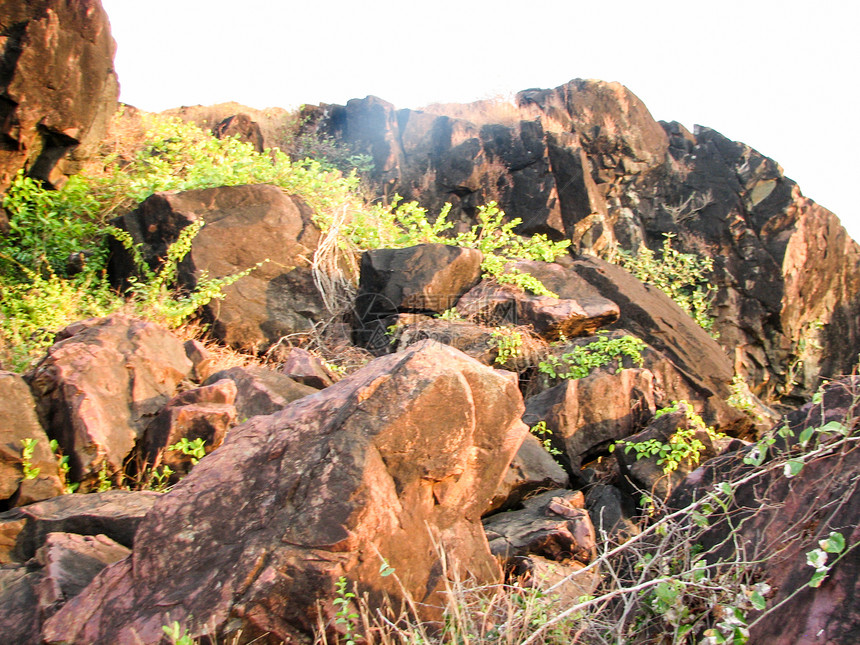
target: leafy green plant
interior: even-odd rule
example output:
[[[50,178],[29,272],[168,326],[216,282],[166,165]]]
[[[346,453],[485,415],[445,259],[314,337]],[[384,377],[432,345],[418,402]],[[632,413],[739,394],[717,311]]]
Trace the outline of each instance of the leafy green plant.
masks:
[[[335,587],[336,596],[333,602],[337,609],[335,620],[335,624],[343,627],[345,645],[356,645],[358,639],[363,638],[357,632],[357,628],[359,616],[352,608],[352,604],[356,597],[355,593],[347,589],[348,583],[345,577],[341,576],[336,582]]]
[[[617,251],[616,261],[643,282],[654,285],[670,297],[702,327],[709,332],[713,331],[714,319],[709,313],[716,288],[709,279],[709,275],[713,270],[713,260],[708,257],[701,257],[695,254],[683,253],[672,247],[673,234],[666,234],[659,256],[643,244],[635,255],[624,251]]]
[[[616,446],[624,447],[624,453],[635,452],[637,460],[644,458],[657,456],[657,466],[662,466],[664,474],[670,474],[686,461],[691,464],[698,464],[702,454],[706,448],[704,444],[696,435],[700,432],[704,432],[710,439],[715,440],[721,437],[712,427],[706,425],[700,415],[696,414],[691,404],[686,401],[674,401],[672,405],[662,408],[655,413],[655,418],[682,409],[690,423],[688,428],[678,428],[669,438],[667,442],[654,439],[637,442],[632,442],[621,440],[610,446],[610,451],[614,450]]]
[[[511,361],[515,361],[521,355],[521,351],[523,344],[523,339],[521,333],[509,327],[497,327],[491,331],[491,343],[495,348],[497,352],[495,363],[502,365]]]
[[[172,624],[162,626],[163,633],[170,641],[171,645],[194,645],[194,639],[188,632],[187,628],[183,628],[178,621],[173,621]]]
[[[584,378],[595,369],[608,365],[617,359],[620,366],[626,356],[633,364],[641,366],[644,362],[641,353],[645,348],[645,343],[640,339],[627,335],[615,338],[611,338],[604,334],[599,334],[598,339],[588,344],[574,346],[571,350],[558,357],[550,355],[538,364],[539,371],[553,379],[577,379]]]
[[[70,470],[69,459],[69,455],[63,455],[57,440],[53,439],[48,443],[57,460],[59,475],[64,489],[64,493],[69,494],[74,493],[79,486],[79,482],[68,482],[68,474]]]
[[[816,569],[808,584],[809,587],[815,588],[819,587],[826,578],[834,563],[827,564],[830,554],[838,555],[844,553],[846,546],[845,538],[841,533],[835,532],[831,532],[827,538],[819,541],[819,548],[807,552],[807,563]]]
[[[169,446],[168,449],[178,451],[184,455],[189,456],[192,465],[196,465],[206,454],[205,441],[201,438],[197,438],[191,441],[184,437],[177,442]]]
[[[554,447],[550,438],[553,433],[547,426],[546,421],[543,420],[530,427],[530,432],[538,438],[546,451],[551,455],[558,456],[562,454],[562,452]]]
[[[32,463],[35,447],[38,443],[38,439],[30,438],[25,438],[21,440],[22,447],[21,462],[23,475],[25,480],[36,479],[40,473],[40,467],[34,467]]]

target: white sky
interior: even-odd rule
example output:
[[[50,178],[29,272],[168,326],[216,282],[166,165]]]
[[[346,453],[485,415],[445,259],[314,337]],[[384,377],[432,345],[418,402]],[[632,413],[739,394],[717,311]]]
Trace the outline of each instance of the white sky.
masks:
[[[860,178],[860,5],[856,0],[716,0],[528,0],[435,0],[428,2],[381,0],[144,0],[103,0],[118,46],[116,61],[123,101],[149,111],[188,105],[235,101],[254,107],[295,107],[303,103],[341,103],[373,93],[400,108],[416,108],[431,102],[463,102],[534,87],[552,88],[576,77],[622,82],[646,103],[654,118],[706,125],[775,159],[808,196],[838,214],[854,238],[860,240],[860,208],[855,196]]]

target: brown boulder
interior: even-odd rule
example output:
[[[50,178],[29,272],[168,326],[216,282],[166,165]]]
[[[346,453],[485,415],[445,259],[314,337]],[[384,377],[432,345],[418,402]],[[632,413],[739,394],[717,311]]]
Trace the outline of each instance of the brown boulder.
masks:
[[[137,491],[112,490],[99,493],[64,495],[0,513],[0,562],[27,562],[44,543],[48,534],[58,532],[82,535],[104,535],[128,548],[132,547],[136,531],[141,520],[152,507],[159,494],[151,491]]]
[[[655,412],[654,377],[648,369],[621,369],[617,374],[600,370],[581,379],[568,380],[527,400],[524,422],[532,426],[543,420],[552,433],[550,437],[553,446],[564,453],[561,457],[575,477],[584,462],[604,451],[615,441],[626,437],[642,428]]]
[[[709,527],[699,540],[705,550],[715,549],[711,556],[729,560],[740,558],[750,574],[770,585],[774,596],[768,597],[765,616],[755,612],[748,617],[751,624],[750,643],[808,643],[812,645],[854,645],[860,632],[860,614],[856,600],[860,592],[860,551],[856,547],[860,538],[860,493],[856,482],[860,471],[860,453],[855,446],[860,398],[860,377],[850,377],[826,386],[820,403],[811,403],[788,415],[785,421],[791,431],[788,438],[775,433],[776,443],[769,449],[761,466],[746,464],[743,460],[758,448],[754,446],[712,460],[692,473],[669,499],[670,508],[682,508],[714,490],[714,483],[758,474],[745,483],[734,486],[728,509],[730,521],[718,513],[709,517]],[[773,457],[793,445],[795,458],[800,456],[798,441],[804,430],[820,428],[830,422],[842,423],[849,433],[848,441],[805,462],[801,470],[789,478],[783,461],[772,465]],[[819,542],[828,538],[833,531],[841,534],[846,546],[842,555],[828,554],[829,572],[820,587],[807,586],[816,570],[808,564],[807,553],[820,548]],[[813,440],[832,443],[840,438],[836,433],[812,433]],[[734,553],[735,548],[743,548],[743,553]]]
[[[537,333],[550,340],[556,340],[559,336],[572,337],[592,334],[602,327],[618,320],[619,310],[615,303],[601,296],[599,292],[576,273],[557,264],[533,261],[521,261],[510,264],[513,268],[536,278],[558,297],[531,295],[516,287],[485,280],[466,293],[457,303],[457,311],[463,315],[493,324],[505,323],[519,325],[531,325]]]
[[[479,250],[439,244],[422,244],[400,249],[376,249],[365,252],[362,257],[359,290],[356,300],[356,309],[363,323],[400,313],[441,313],[455,305],[460,297],[480,280],[480,267],[483,256]]]
[[[41,574],[30,570],[23,565],[0,567],[0,631],[3,635],[4,642],[13,645],[38,645],[42,642],[40,636],[40,618],[38,608],[38,596],[37,587]]]
[[[68,533],[51,533],[46,536],[45,544],[36,552],[35,560],[41,567],[42,578],[36,585],[39,599],[38,608],[43,620],[54,614],[69,599],[80,593],[105,566],[131,555],[131,550],[104,535],[86,536]]]
[[[727,429],[737,426],[736,432],[749,431],[753,424],[747,417],[726,403],[731,393],[730,387],[734,376],[733,364],[720,345],[670,298],[656,287],[645,285],[624,269],[594,257],[583,256],[573,261],[573,270],[599,291],[618,305],[621,312],[620,320],[614,327],[624,329],[659,352],[671,364],[661,369],[668,398],[701,401],[703,408],[702,415],[707,423]],[[694,396],[683,395],[684,390],[696,392]]]
[[[335,383],[340,378],[319,357],[306,350],[295,347],[288,351],[280,368],[281,373],[299,383],[318,389],[323,389]]]
[[[315,388],[299,383],[280,373],[262,366],[250,366],[248,367],[235,367],[217,372],[204,381],[204,386],[211,386],[224,380],[231,380],[235,385],[235,408],[238,421],[242,423],[256,415],[268,415],[280,410],[293,401],[316,392]]]
[[[244,185],[195,190],[178,193],[169,192],[153,194],[134,211],[114,221],[117,226],[129,232],[136,243],[142,243],[143,258],[152,266],[160,265],[170,244],[176,240],[181,230],[202,218],[206,223],[193,240],[191,250],[179,266],[178,281],[184,288],[194,289],[204,273],[210,278],[225,277],[263,264],[237,282],[222,289],[224,297],[205,306],[206,315],[211,319],[213,335],[231,345],[248,350],[265,348],[287,334],[308,330],[328,313],[314,283],[310,264],[320,235],[309,207],[297,197],[287,195],[278,187],[267,185]],[[134,273],[135,267],[130,255],[115,243],[109,270],[113,280],[120,283]]]
[[[488,515],[499,511],[517,507],[524,499],[537,491],[550,490],[569,487],[569,477],[562,467],[558,464],[538,437],[529,434],[525,438],[506,471],[503,479],[484,514]]]
[[[58,462],[49,446],[49,440],[39,422],[31,392],[25,381],[19,376],[10,372],[0,371],[0,505],[23,505],[62,494],[63,486],[58,470]],[[23,440],[35,440],[30,465],[39,472],[35,477],[24,478],[23,468]]]
[[[434,605],[442,571],[434,543],[447,552],[449,565],[481,581],[499,580],[500,571],[487,546],[479,518],[523,438],[522,401],[513,375],[487,368],[447,346],[425,342],[398,354],[381,357],[346,379],[269,417],[258,417],[231,432],[223,446],[204,460],[171,491],[163,496],[137,532],[132,566],[128,559],[105,569],[90,586],[49,620],[42,635],[47,642],[157,643],[162,637],[161,626],[177,619],[194,636],[217,635],[240,628],[246,638],[268,632],[271,638],[289,641],[313,630],[320,598],[324,619],[333,617],[334,582],[343,575],[376,598],[383,592],[400,596],[398,583],[379,574],[382,557],[396,570],[399,582],[418,602]]]
[[[98,0],[44,0],[40,2],[7,1],[0,6],[0,40],[2,44],[0,94],[0,192],[5,191],[17,171],[23,168],[30,176],[56,184],[62,183],[66,175],[75,174],[80,163],[100,141],[116,108],[119,89],[113,63],[115,47],[106,13]]]
[[[57,336],[62,339],[49,348],[48,354],[28,376],[43,424],[58,441],[63,453],[70,456],[70,478],[88,488],[103,467],[111,474],[118,471],[151,420],[174,394],[179,383],[190,374],[192,367],[181,340],[160,326],[118,314],[72,325]]]
[[[222,444],[228,430],[236,424],[237,412],[235,405],[237,390],[236,384],[231,379],[222,379],[212,384],[184,392],[171,399],[145,430],[141,447],[141,455],[144,463],[153,469],[164,463],[175,472],[184,472],[190,469],[192,458],[176,450],[166,450],[183,439],[190,441],[202,439],[207,454]]]
[[[214,136],[220,139],[231,137],[237,138],[240,141],[251,144],[257,152],[263,152],[265,147],[262,133],[258,124],[254,121],[247,114],[241,113],[226,118],[219,122],[212,130]]]

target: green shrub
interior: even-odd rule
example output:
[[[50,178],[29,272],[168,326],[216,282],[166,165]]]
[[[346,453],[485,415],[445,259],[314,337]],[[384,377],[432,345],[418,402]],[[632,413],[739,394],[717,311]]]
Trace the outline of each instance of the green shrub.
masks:
[[[713,260],[708,257],[701,257],[694,254],[680,252],[672,247],[673,234],[666,234],[659,257],[654,251],[642,245],[636,254],[623,251],[617,252],[617,260],[619,264],[632,273],[641,281],[656,286],[670,297],[704,329],[711,332],[714,324],[714,319],[709,313],[716,288],[709,280],[709,274],[713,269]]]
[[[697,433],[705,432],[710,439],[715,440],[723,436],[715,432],[714,427],[707,426],[699,415],[695,413],[691,404],[686,401],[675,401],[670,405],[657,411],[654,418],[677,411],[682,408],[690,424],[688,428],[679,428],[669,438],[667,442],[652,439],[640,442],[618,441],[610,447],[610,453],[617,446],[623,446],[626,454],[634,450],[637,460],[648,457],[657,456],[657,465],[662,466],[664,474],[670,474],[686,461],[694,465],[699,463],[702,454],[706,448],[703,442],[696,437]]]
[[[645,348],[645,344],[642,340],[628,335],[611,339],[602,332],[598,339],[588,344],[575,346],[560,357],[550,355],[538,365],[539,371],[553,379],[580,379],[589,375],[594,369],[605,366],[617,359],[620,367],[622,361],[626,356],[633,364],[641,366],[644,362],[641,353]]]

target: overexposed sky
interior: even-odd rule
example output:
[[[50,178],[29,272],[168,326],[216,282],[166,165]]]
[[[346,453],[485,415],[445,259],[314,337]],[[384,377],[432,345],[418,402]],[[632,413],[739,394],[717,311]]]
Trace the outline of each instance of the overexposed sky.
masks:
[[[116,61],[123,101],[151,112],[177,106],[235,101],[254,107],[296,107],[304,103],[339,103],[373,94],[403,108],[417,108],[432,102],[465,102],[534,87],[554,87],[577,77],[622,82],[645,102],[655,118],[709,126],[774,158],[807,195],[837,214],[855,239],[860,240],[860,207],[855,196],[860,175],[860,3],[850,0],[757,0],[712,2],[663,0],[537,0],[514,2],[503,0],[365,1],[323,0],[103,0],[118,47]]]

